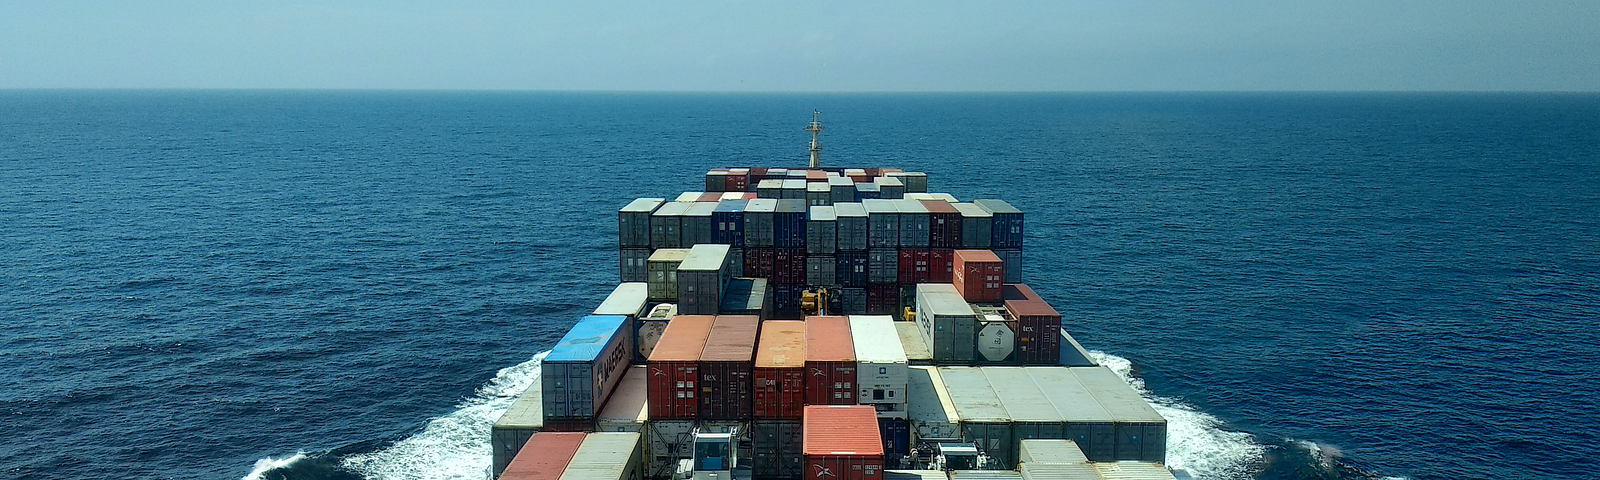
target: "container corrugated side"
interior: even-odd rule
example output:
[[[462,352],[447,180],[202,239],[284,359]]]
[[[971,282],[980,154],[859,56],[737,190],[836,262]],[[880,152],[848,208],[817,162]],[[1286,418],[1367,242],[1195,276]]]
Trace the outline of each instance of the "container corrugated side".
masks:
[[[580,447],[587,434],[581,433],[566,433],[545,432],[532,435],[499,475],[500,480],[558,480],[575,453]]]
[[[646,282],[648,278],[647,261],[652,252],[651,248],[621,248],[618,255],[619,265],[619,281],[624,282]]]
[[[700,385],[698,418],[702,420],[737,420],[750,418],[752,413],[753,364],[760,325],[760,319],[755,316],[723,315],[715,318],[700,357]]]
[[[624,328],[629,324],[626,317],[611,315],[590,315],[579,320],[541,362],[541,379],[544,403],[543,408],[546,419],[592,419],[600,410],[633,358],[632,337]]]
[[[1092,464],[1102,480],[1175,480],[1175,476],[1165,466],[1156,463],[1134,462],[1107,462]]]
[[[670,248],[656,249],[647,260],[647,283],[650,300],[669,302],[676,301],[677,289],[677,271],[680,264],[689,253],[689,249]]]
[[[835,206],[811,206],[808,215],[806,230],[806,248],[808,254],[832,254],[836,251],[837,243],[837,216]]]
[[[693,420],[698,412],[697,385],[699,378],[699,359],[714,320],[715,316],[679,316],[672,318],[646,363],[649,369],[649,417],[654,420]]]
[[[808,254],[806,261],[806,273],[805,284],[815,286],[828,286],[837,285],[837,260],[832,254]]]
[[[595,432],[643,432],[648,418],[648,388],[647,384],[648,370],[645,365],[636,365],[629,368],[615,388],[610,399],[595,420]]]
[[[908,415],[910,419],[912,432],[917,442],[945,441],[958,441],[961,435],[959,428],[960,418],[954,407],[937,369],[933,367],[915,366],[908,368]]]
[[[951,284],[921,284],[916,286],[916,320],[931,350],[935,364],[944,365],[970,364],[974,359],[977,325],[976,315]]]
[[[806,405],[846,405],[855,404],[856,365],[848,318],[840,316],[806,316]]]
[[[1075,367],[1070,369],[1082,384],[1114,419],[1115,460],[1126,461],[1165,462],[1166,420],[1120,377],[1105,367]]]
[[[1024,367],[1064,420],[1064,437],[1075,442],[1087,458],[1093,461],[1113,461],[1115,456],[1114,419],[1067,367]]]
[[[837,241],[836,246],[837,251],[860,252],[866,251],[869,247],[869,217],[864,207],[859,203],[841,203],[837,202],[833,205],[837,221],[836,232]]]
[[[677,248],[682,247],[681,229],[682,225],[682,218],[691,204],[680,202],[670,202],[662,205],[653,212],[650,217],[651,233],[650,247],[658,249],[665,248]]]
[[[805,249],[808,207],[802,199],[783,199],[776,202],[773,219],[773,247]]]
[[[651,214],[666,201],[661,198],[639,198],[620,209],[618,213],[618,232],[619,248],[649,248],[651,244]]]
[[[744,214],[748,201],[735,199],[731,200],[725,199],[719,202],[712,215],[713,230],[712,243],[728,244],[736,248],[744,246]]]
[[[1054,404],[1042,391],[1030,375],[1022,367],[986,367],[981,369],[995,391],[1012,422],[1011,428],[1012,442],[1020,442],[1027,439],[1065,439],[1065,420],[1054,408]],[[1005,462],[1007,466],[1014,466],[1018,460],[1016,445],[1012,445]]]
[[[777,205],[777,199],[764,199],[749,200],[745,208],[744,217],[745,224],[744,229],[745,244],[749,247],[773,247],[774,237],[774,217]]]
[[[752,423],[752,473],[756,479],[799,479],[802,474],[802,426],[798,414],[794,420],[757,420]]]
[[[1053,463],[1025,463],[1019,466],[1019,474],[1023,480],[1103,480],[1099,473],[1092,464],[1087,463],[1075,464]]]
[[[995,249],[991,250],[1002,260],[1003,265],[1004,283],[1018,284],[1023,282],[1023,258],[1021,249]]]
[[[909,454],[911,449],[909,425],[908,419],[903,417],[885,418],[880,415],[879,422],[880,437],[883,443],[885,467],[899,468],[905,466],[902,461]]]
[[[647,477],[654,478],[668,478],[677,470],[679,458],[689,458],[693,445],[693,432],[697,426],[694,420],[666,420],[652,419],[647,425],[647,440],[646,455],[648,459],[646,463]]]
[[[804,480],[881,480],[883,468],[883,447],[878,428],[876,415],[871,407],[855,405],[812,405],[806,407],[803,420],[802,443]]]
[[[967,302],[1000,302],[1002,297],[1003,271],[1004,265],[1002,260],[989,250],[954,250],[952,284]]]
[[[908,361],[892,317],[881,315],[854,315],[849,317],[850,327],[857,365],[858,403],[874,405],[880,417],[891,418],[906,418]]]
[[[713,242],[715,227],[712,219],[718,203],[697,202],[690,205],[685,211],[681,218],[680,237],[680,245],[687,247]]]
[[[761,335],[757,347],[754,368],[754,408],[753,417],[757,419],[800,419],[805,399],[805,356],[806,324],[802,321],[769,320],[763,323]]]
[[[1061,326],[1061,315],[1026,285],[1004,285],[1002,292],[1007,319],[1015,324],[1019,347],[1018,360],[1025,365],[1060,365],[1061,337],[1057,333]]]
[[[492,468],[494,477],[498,477],[505,467],[529,439],[543,428],[542,390],[540,382],[533,382],[524,392],[517,397],[509,407],[491,427]]]
[[[731,277],[729,257],[730,246],[723,244],[700,244],[694,246],[678,267],[676,283],[677,289],[676,296],[680,313],[688,315],[716,315],[720,308],[722,295]]]
[[[642,480],[644,476],[642,436],[638,431],[624,433],[594,433],[586,436],[558,480]]]
[[[962,215],[951,203],[940,200],[921,200],[920,202],[927,211],[929,216],[929,248],[962,248]]]
[[[860,202],[867,214],[868,232],[868,248],[898,248],[900,240],[900,211],[894,201],[878,199],[865,199]]]
[[[1024,216],[1022,211],[1002,200],[973,200],[973,204],[989,212],[992,216],[991,247],[995,249],[1006,249],[1023,248],[1024,232]]]
[[[832,196],[830,188],[826,182],[820,181],[808,181],[805,197],[808,206],[824,206],[832,204]]]
[[[1019,441],[1019,462],[1023,464],[1082,464],[1089,463],[1088,459],[1074,441],[1059,439],[1028,439]]]
[[[900,212],[900,221],[899,244],[902,248],[928,248],[930,238],[930,214],[922,202],[902,199],[894,201],[896,209]]]
[[[855,192],[854,182],[845,177],[829,177],[828,182],[830,189],[830,200],[835,204],[854,201]]]

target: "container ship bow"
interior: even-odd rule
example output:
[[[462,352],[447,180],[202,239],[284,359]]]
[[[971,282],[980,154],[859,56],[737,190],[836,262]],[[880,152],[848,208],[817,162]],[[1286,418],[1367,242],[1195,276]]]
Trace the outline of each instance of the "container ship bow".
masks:
[[[818,116],[813,112],[808,168],[758,167],[719,168],[706,172],[704,188],[670,197],[636,199],[617,210],[619,284],[591,315],[579,319],[542,362],[540,381],[528,388],[492,427],[492,478],[512,480],[698,480],[725,479],[788,480],[1040,480],[1171,479],[1187,476],[1164,467],[1168,423],[1121,378],[1093,361],[1062,327],[1062,316],[1022,278],[1025,213],[1000,199],[961,200],[947,193],[930,192],[927,174],[883,167],[839,168],[822,166]]]

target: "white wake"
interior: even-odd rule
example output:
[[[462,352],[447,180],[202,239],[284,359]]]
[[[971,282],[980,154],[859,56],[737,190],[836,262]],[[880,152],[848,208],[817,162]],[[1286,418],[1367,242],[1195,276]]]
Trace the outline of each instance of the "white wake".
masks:
[[[1265,447],[1257,442],[1247,433],[1224,430],[1219,419],[1174,399],[1154,395],[1146,387],[1142,380],[1131,375],[1131,361],[1099,351],[1089,351],[1095,361],[1107,367],[1124,379],[1168,421],[1168,438],[1166,452],[1167,466],[1188,471],[1195,479],[1240,479],[1253,477],[1250,468],[1263,458]]]
[[[275,459],[270,457],[260,459],[256,461],[251,472],[242,478],[242,480],[264,480],[267,472],[288,466],[307,457],[303,450],[291,456],[279,459]]]

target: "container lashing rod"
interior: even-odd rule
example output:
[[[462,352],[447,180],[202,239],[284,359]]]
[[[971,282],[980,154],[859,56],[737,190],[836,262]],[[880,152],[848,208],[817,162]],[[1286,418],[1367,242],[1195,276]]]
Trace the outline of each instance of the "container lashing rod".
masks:
[[[818,135],[824,128],[818,120],[818,110],[813,110],[813,119],[810,124],[806,127],[806,131],[811,133],[812,137],[809,149],[810,158],[809,163],[809,168],[814,170],[820,168],[819,159],[819,155],[822,148],[818,141]]]

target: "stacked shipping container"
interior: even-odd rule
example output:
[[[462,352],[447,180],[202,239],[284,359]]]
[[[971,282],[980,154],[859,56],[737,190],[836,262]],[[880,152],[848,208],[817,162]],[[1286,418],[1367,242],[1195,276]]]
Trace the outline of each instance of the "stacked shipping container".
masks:
[[[805,392],[807,405],[846,405],[855,404],[856,363],[848,318],[839,316],[812,316],[805,319],[806,329],[806,381]]]
[[[649,417],[653,420],[692,420],[698,415],[697,385],[699,381],[699,360],[715,320],[715,316],[679,316],[672,319],[648,359],[649,377]]]
[[[716,317],[710,330],[699,358],[699,406],[697,418],[704,420],[738,420],[751,418],[752,409],[752,374],[755,349],[760,322],[759,317],[726,315]]]

